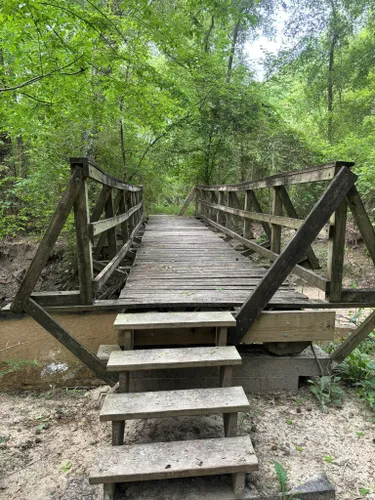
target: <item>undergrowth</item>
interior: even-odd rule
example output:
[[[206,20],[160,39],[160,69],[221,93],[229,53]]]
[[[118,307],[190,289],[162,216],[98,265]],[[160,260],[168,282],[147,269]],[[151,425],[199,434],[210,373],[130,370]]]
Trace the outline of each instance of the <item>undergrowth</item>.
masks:
[[[356,389],[359,397],[366,402],[373,411],[375,411],[375,332],[371,332],[368,336],[346,359],[335,367],[333,376],[326,376],[314,379],[309,381],[311,391],[317,399],[321,408],[324,412],[328,411],[329,406],[341,406],[344,394],[342,387],[341,381],[347,385]],[[338,343],[332,342],[324,349],[331,354],[338,347]],[[359,324],[360,313],[358,311],[352,318],[352,323]]]

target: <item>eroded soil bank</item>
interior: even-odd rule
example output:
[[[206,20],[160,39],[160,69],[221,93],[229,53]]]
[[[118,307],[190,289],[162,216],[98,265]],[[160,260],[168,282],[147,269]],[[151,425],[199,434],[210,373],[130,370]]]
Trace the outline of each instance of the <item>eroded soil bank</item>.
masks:
[[[375,499],[375,416],[357,397],[352,391],[346,390],[343,407],[331,409],[328,414],[323,414],[307,388],[302,388],[298,395],[249,396],[252,411],[240,415],[240,433],[250,435],[260,463],[260,471],[252,475],[251,480],[256,487],[266,493],[278,487],[273,467],[274,460],[282,463],[289,473],[289,486],[297,485],[325,471],[332,482],[337,486],[337,500]],[[76,477],[86,476],[101,444],[110,443],[111,432],[110,423],[99,423],[99,403],[109,387],[102,387],[89,391],[65,391],[4,393],[0,394],[1,415],[0,426],[0,500],[45,500],[49,498],[61,498],[69,476]],[[129,443],[184,439],[197,439],[209,437],[219,437],[223,435],[221,416],[201,417],[157,419],[131,422],[127,427],[127,439]],[[101,491],[99,486],[97,491],[99,500]]]

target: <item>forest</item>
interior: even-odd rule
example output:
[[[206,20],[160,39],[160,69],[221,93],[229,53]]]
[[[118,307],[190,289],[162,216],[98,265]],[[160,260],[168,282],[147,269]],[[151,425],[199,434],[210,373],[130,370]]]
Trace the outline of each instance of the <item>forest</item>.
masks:
[[[0,15],[0,238],[40,231],[49,219],[69,177],[69,156],[88,156],[108,171],[129,182],[144,185],[147,212],[152,213],[175,213],[193,184],[238,182],[278,172],[293,170],[335,159],[354,161],[359,179],[358,186],[370,212],[375,200],[374,100],[375,82],[375,3],[371,0],[227,0],[178,0],[64,0],[3,0]],[[260,36],[273,40],[277,36],[282,40],[277,51],[265,51],[262,75],[257,72],[251,49]],[[306,193],[299,201],[301,212],[307,202]]]

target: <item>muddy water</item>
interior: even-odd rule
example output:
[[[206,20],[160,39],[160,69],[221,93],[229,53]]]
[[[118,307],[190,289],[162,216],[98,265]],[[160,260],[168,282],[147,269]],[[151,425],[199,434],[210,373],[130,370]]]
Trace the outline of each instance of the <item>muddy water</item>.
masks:
[[[70,386],[79,385],[89,385],[97,383],[92,372],[80,363],[75,356],[56,340],[34,320],[27,316],[0,316],[0,389],[12,389],[30,387],[41,387],[45,388],[52,385],[66,385]],[[113,329],[113,323],[116,315],[115,311],[110,313],[90,313],[53,315],[55,319],[64,327],[80,342],[92,352],[96,353],[100,344],[110,344],[117,343],[117,336]]]

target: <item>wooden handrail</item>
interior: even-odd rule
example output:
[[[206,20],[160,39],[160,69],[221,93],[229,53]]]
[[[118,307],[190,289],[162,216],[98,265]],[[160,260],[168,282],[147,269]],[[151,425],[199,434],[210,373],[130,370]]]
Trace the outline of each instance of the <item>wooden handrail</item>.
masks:
[[[286,187],[288,185],[334,179],[342,167],[349,169],[353,166],[354,162],[336,161],[328,164],[276,175],[253,181],[230,185],[204,186],[195,186],[195,214],[202,217],[204,221],[228,235],[242,242],[244,246],[274,262],[281,251],[281,228],[300,229],[305,221],[298,217]],[[340,205],[318,233],[323,237],[328,237],[329,247],[326,278],[299,265],[295,266],[293,272],[312,285],[324,290],[328,302],[362,304],[366,306],[375,305],[375,289],[343,289],[343,271],[347,209],[350,209],[372,260],[375,265],[375,232],[356,187],[353,185]],[[264,213],[254,190],[258,189],[269,188],[273,196],[271,213]],[[261,224],[268,240],[260,244],[252,239],[250,220]],[[306,250],[303,265],[309,264],[312,270],[321,268],[311,245]],[[233,222],[235,217],[243,219],[241,227]],[[239,192],[244,192],[244,201],[240,201],[238,196]]]
[[[76,238],[76,250],[77,258],[76,267],[79,279],[79,295],[74,291],[67,296],[55,291],[56,295],[70,301],[76,301],[76,305],[91,305],[94,300],[94,291],[100,289],[111,275],[115,272],[117,267],[130,249],[135,236],[142,224],[144,207],[142,186],[135,186],[125,183],[105,172],[93,162],[87,158],[71,158],[70,163],[72,174],[70,179],[33,260],[12,303],[12,310],[16,312],[23,312],[42,271],[46,264],[53,246],[60,234],[71,209],[74,208],[74,214]],[[110,263],[101,269],[98,276],[94,279],[93,250],[95,235],[100,235],[94,251],[97,256],[107,239],[110,258]],[[91,178],[103,185],[90,217],[88,193],[88,185]],[[121,226],[122,248],[118,252],[116,226]],[[100,220],[104,210],[106,219]],[[51,302],[52,298],[47,296],[47,301]],[[98,269],[98,262],[94,268]],[[113,195],[115,189],[117,195]]]
[[[278,186],[284,186],[305,183],[328,181],[334,178],[338,169],[344,166],[349,168],[355,165],[355,162],[338,161],[327,163],[327,164],[310,167],[305,169],[277,174],[256,180],[242,182],[237,184],[219,185],[214,185],[210,186],[204,185],[198,185],[197,188],[206,191],[233,191],[231,192],[243,191],[251,189],[260,189]]]
[[[142,186],[137,186],[126,183],[101,169],[96,163],[89,159],[85,157],[73,157],[69,159],[71,165],[82,165],[83,167],[85,177],[92,179],[102,184],[107,186],[125,191],[129,191],[134,192],[142,191]]]
[[[230,341],[236,345],[240,343],[243,337],[268,303],[281,284],[290,273],[316,237],[323,226],[344,200],[357,178],[347,167],[343,166],[331,182],[306,219],[303,225],[297,232],[287,246],[278,257],[263,277],[247,300],[242,306],[237,316],[237,326],[236,331],[231,337]]]

